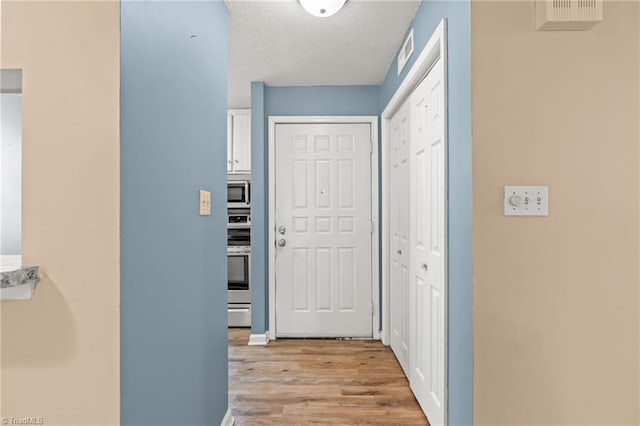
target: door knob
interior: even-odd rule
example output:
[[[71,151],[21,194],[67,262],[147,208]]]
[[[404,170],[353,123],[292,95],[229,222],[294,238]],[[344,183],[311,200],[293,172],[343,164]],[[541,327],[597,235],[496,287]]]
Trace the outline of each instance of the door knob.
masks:
[[[278,232],[282,235],[284,235],[286,232],[286,228],[285,226],[281,226],[278,228]]]
[[[284,247],[286,244],[286,240],[284,239],[279,239],[277,243],[279,247]]]

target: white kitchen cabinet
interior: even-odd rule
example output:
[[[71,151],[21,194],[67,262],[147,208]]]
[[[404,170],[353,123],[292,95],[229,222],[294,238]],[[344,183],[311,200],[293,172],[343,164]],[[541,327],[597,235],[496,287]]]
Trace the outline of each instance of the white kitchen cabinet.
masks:
[[[251,169],[251,111],[248,109],[234,109],[228,111],[228,117],[227,121],[228,127],[227,154],[228,152],[227,165],[227,171],[230,173],[250,173]]]

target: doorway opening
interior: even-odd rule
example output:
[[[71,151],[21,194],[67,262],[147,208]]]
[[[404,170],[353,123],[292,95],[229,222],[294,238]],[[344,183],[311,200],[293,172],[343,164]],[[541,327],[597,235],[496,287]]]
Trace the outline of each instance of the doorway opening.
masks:
[[[22,106],[22,69],[1,69],[0,74],[0,128],[2,144],[0,148],[1,178],[0,217],[2,217],[0,233],[0,254],[3,266],[9,268],[21,266],[22,244]]]

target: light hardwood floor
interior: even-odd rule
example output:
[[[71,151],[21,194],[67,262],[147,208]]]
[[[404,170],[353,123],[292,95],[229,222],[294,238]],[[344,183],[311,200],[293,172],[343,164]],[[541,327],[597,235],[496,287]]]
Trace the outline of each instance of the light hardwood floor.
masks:
[[[280,339],[271,342],[266,346],[248,346],[249,329],[231,328],[229,332],[229,405],[238,425],[297,425],[316,424],[364,425],[368,424],[387,425],[429,425],[411,391],[408,382],[390,349],[378,341],[310,339]]]

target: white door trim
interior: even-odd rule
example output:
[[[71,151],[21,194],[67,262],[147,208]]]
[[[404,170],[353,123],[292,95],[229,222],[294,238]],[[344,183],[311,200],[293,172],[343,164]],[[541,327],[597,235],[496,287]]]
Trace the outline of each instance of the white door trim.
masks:
[[[268,302],[269,315],[268,340],[276,340],[276,314],[275,309],[276,305],[275,290],[275,242],[276,238],[275,221],[275,128],[276,124],[327,123],[337,123],[341,124],[356,123],[363,123],[370,124],[371,128],[372,153],[371,158],[371,192],[372,209],[371,214],[373,225],[372,248],[372,303],[374,311],[372,318],[373,339],[379,339],[380,310],[379,305],[379,237],[379,198],[378,191],[379,187],[378,152],[378,116],[269,116],[268,152],[268,244],[269,248],[268,257],[269,272],[268,277],[269,303]]]
[[[390,188],[389,146],[390,136],[390,120],[438,60],[442,61],[443,79],[445,90],[444,118],[445,122],[445,141],[448,141],[448,109],[447,98],[448,94],[447,75],[448,66],[447,59],[447,20],[443,18],[424,47],[413,65],[385,108],[381,116],[382,150],[382,199],[384,200],[382,216],[382,258],[382,318],[381,341],[388,346],[390,342],[389,332],[390,328],[389,307],[390,255],[389,248],[390,238],[389,211],[387,202]],[[445,425],[447,424],[448,388],[448,345],[447,341],[448,337],[448,236],[448,180],[445,178],[445,192],[446,196],[445,209],[445,231],[447,235],[444,248],[445,266],[444,298],[445,308],[445,356],[444,360],[445,374],[445,381],[444,386],[445,392]],[[448,152],[445,152],[445,177],[448,175],[447,171]]]

